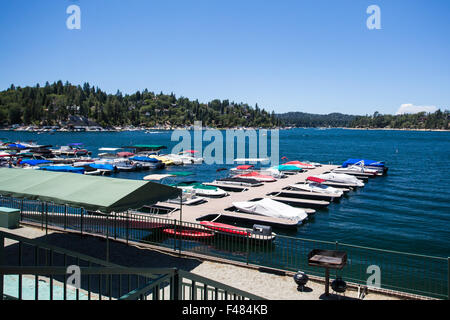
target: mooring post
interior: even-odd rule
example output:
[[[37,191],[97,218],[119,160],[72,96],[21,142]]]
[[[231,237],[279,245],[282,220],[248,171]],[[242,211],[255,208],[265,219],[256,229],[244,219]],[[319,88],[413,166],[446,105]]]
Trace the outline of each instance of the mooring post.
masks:
[[[447,283],[448,289],[448,300],[450,300],[450,257],[448,257],[448,279]]]

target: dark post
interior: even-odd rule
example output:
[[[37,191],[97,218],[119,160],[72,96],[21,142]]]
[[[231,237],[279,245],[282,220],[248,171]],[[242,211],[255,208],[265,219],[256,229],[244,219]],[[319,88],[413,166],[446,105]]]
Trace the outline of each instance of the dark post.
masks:
[[[106,236],[106,261],[109,262],[109,220],[108,218],[109,214],[106,214],[106,227],[107,231]]]
[[[2,235],[0,235],[0,266],[3,266],[4,264],[4,236]],[[0,274],[0,300],[3,300],[4,280],[4,275],[2,274]]]
[[[173,278],[173,299],[176,300],[180,300],[180,283],[178,269],[175,269],[174,275]]]
[[[23,202],[24,202],[22,198],[21,202],[20,213],[20,219],[22,222],[23,218]]]
[[[329,294],[329,268],[325,268],[325,295],[328,296]]]
[[[448,283],[447,281],[448,289],[448,300],[450,300],[450,257],[448,257]],[[1,246],[1,242],[0,244]]]
[[[116,231],[117,225],[117,212],[114,212],[114,239],[117,239]]]
[[[46,231],[46,236],[48,233],[48,204],[46,201],[45,206],[45,215]]]
[[[177,235],[177,221],[175,218],[174,223],[174,236],[175,234],[174,241],[174,251],[176,251]]]
[[[248,266],[249,262],[249,245],[250,237],[249,235],[245,235],[246,237],[246,243],[247,259],[246,263]]]
[[[82,237],[83,233],[83,227],[84,213],[84,209],[81,209],[81,214],[80,229],[80,234]]]
[[[64,231],[67,227],[67,205],[64,205]]]
[[[127,209],[126,218],[126,242],[128,246],[129,236],[129,212]]]
[[[44,222],[44,204],[45,203],[41,202],[41,230],[43,230]]]

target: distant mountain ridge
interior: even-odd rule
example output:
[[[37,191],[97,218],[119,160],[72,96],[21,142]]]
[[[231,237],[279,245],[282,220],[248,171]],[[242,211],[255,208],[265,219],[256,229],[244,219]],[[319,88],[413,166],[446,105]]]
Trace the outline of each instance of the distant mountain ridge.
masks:
[[[352,115],[348,115],[340,113],[320,114],[316,114],[301,112],[288,112],[286,113],[276,114],[276,117],[282,121],[284,125],[288,126],[303,127],[349,127],[354,120],[355,120],[356,116]]]

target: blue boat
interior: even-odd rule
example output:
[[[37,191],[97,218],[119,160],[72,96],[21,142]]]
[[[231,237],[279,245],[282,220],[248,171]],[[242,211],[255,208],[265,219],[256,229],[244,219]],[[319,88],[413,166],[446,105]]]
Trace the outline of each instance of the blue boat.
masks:
[[[109,164],[95,163],[91,163],[93,164],[89,164],[89,166],[95,169],[106,170],[111,171],[115,171],[116,169],[113,165]]]
[[[45,167],[40,167],[39,170],[43,170],[57,172],[69,172],[73,173],[84,174],[85,170],[83,167],[62,166],[43,166]]]
[[[155,158],[148,157],[142,156],[136,156],[129,158],[129,160],[134,161],[140,164],[141,165],[141,169],[162,169],[166,166],[165,165],[162,161]]]
[[[21,160],[20,164],[27,164],[31,166],[36,166],[42,164],[48,164],[53,162],[49,160],[41,160],[31,159]]]
[[[385,165],[385,161],[380,161],[365,159],[358,159],[354,158],[356,159],[349,159],[342,164],[342,167],[345,168],[352,165],[359,165],[363,164],[363,166],[370,168],[375,168],[384,173],[386,173],[388,169]]]

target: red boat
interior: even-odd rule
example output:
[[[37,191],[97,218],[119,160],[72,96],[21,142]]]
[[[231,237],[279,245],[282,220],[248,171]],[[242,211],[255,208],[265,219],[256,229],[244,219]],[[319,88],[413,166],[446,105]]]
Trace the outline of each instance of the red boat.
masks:
[[[183,238],[202,239],[209,238],[214,236],[214,233],[195,230],[189,229],[180,230],[176,230],[171,228],[165,228],[167,229],[163,229],[163,232],[169,235],[173,236],[177,236]]]
[[[208,221],[201,221],[200,224],[207,228],[219,233],[237,236],[242,236],[250,238],[257,242],[260,241],[270,241],[275,239],[276,234],[272,232],[270,235],[261,235],[253,233],[253,230],[245,228],[227,224]]]
[[[236,177],[247,178],[251,178],[261,182],[273,182],[277,180],[273,177],[268,175],[264,175],[259,173],[255,171],[251,172],[242,174],[236,175]]]
[[[250,230],[246,229],[247,228],[238,227],[231,225],[220,223],[208,221],[201,221],[200,224],[207,228],[217,231],[231,234],[248,236],[250,234]]]

